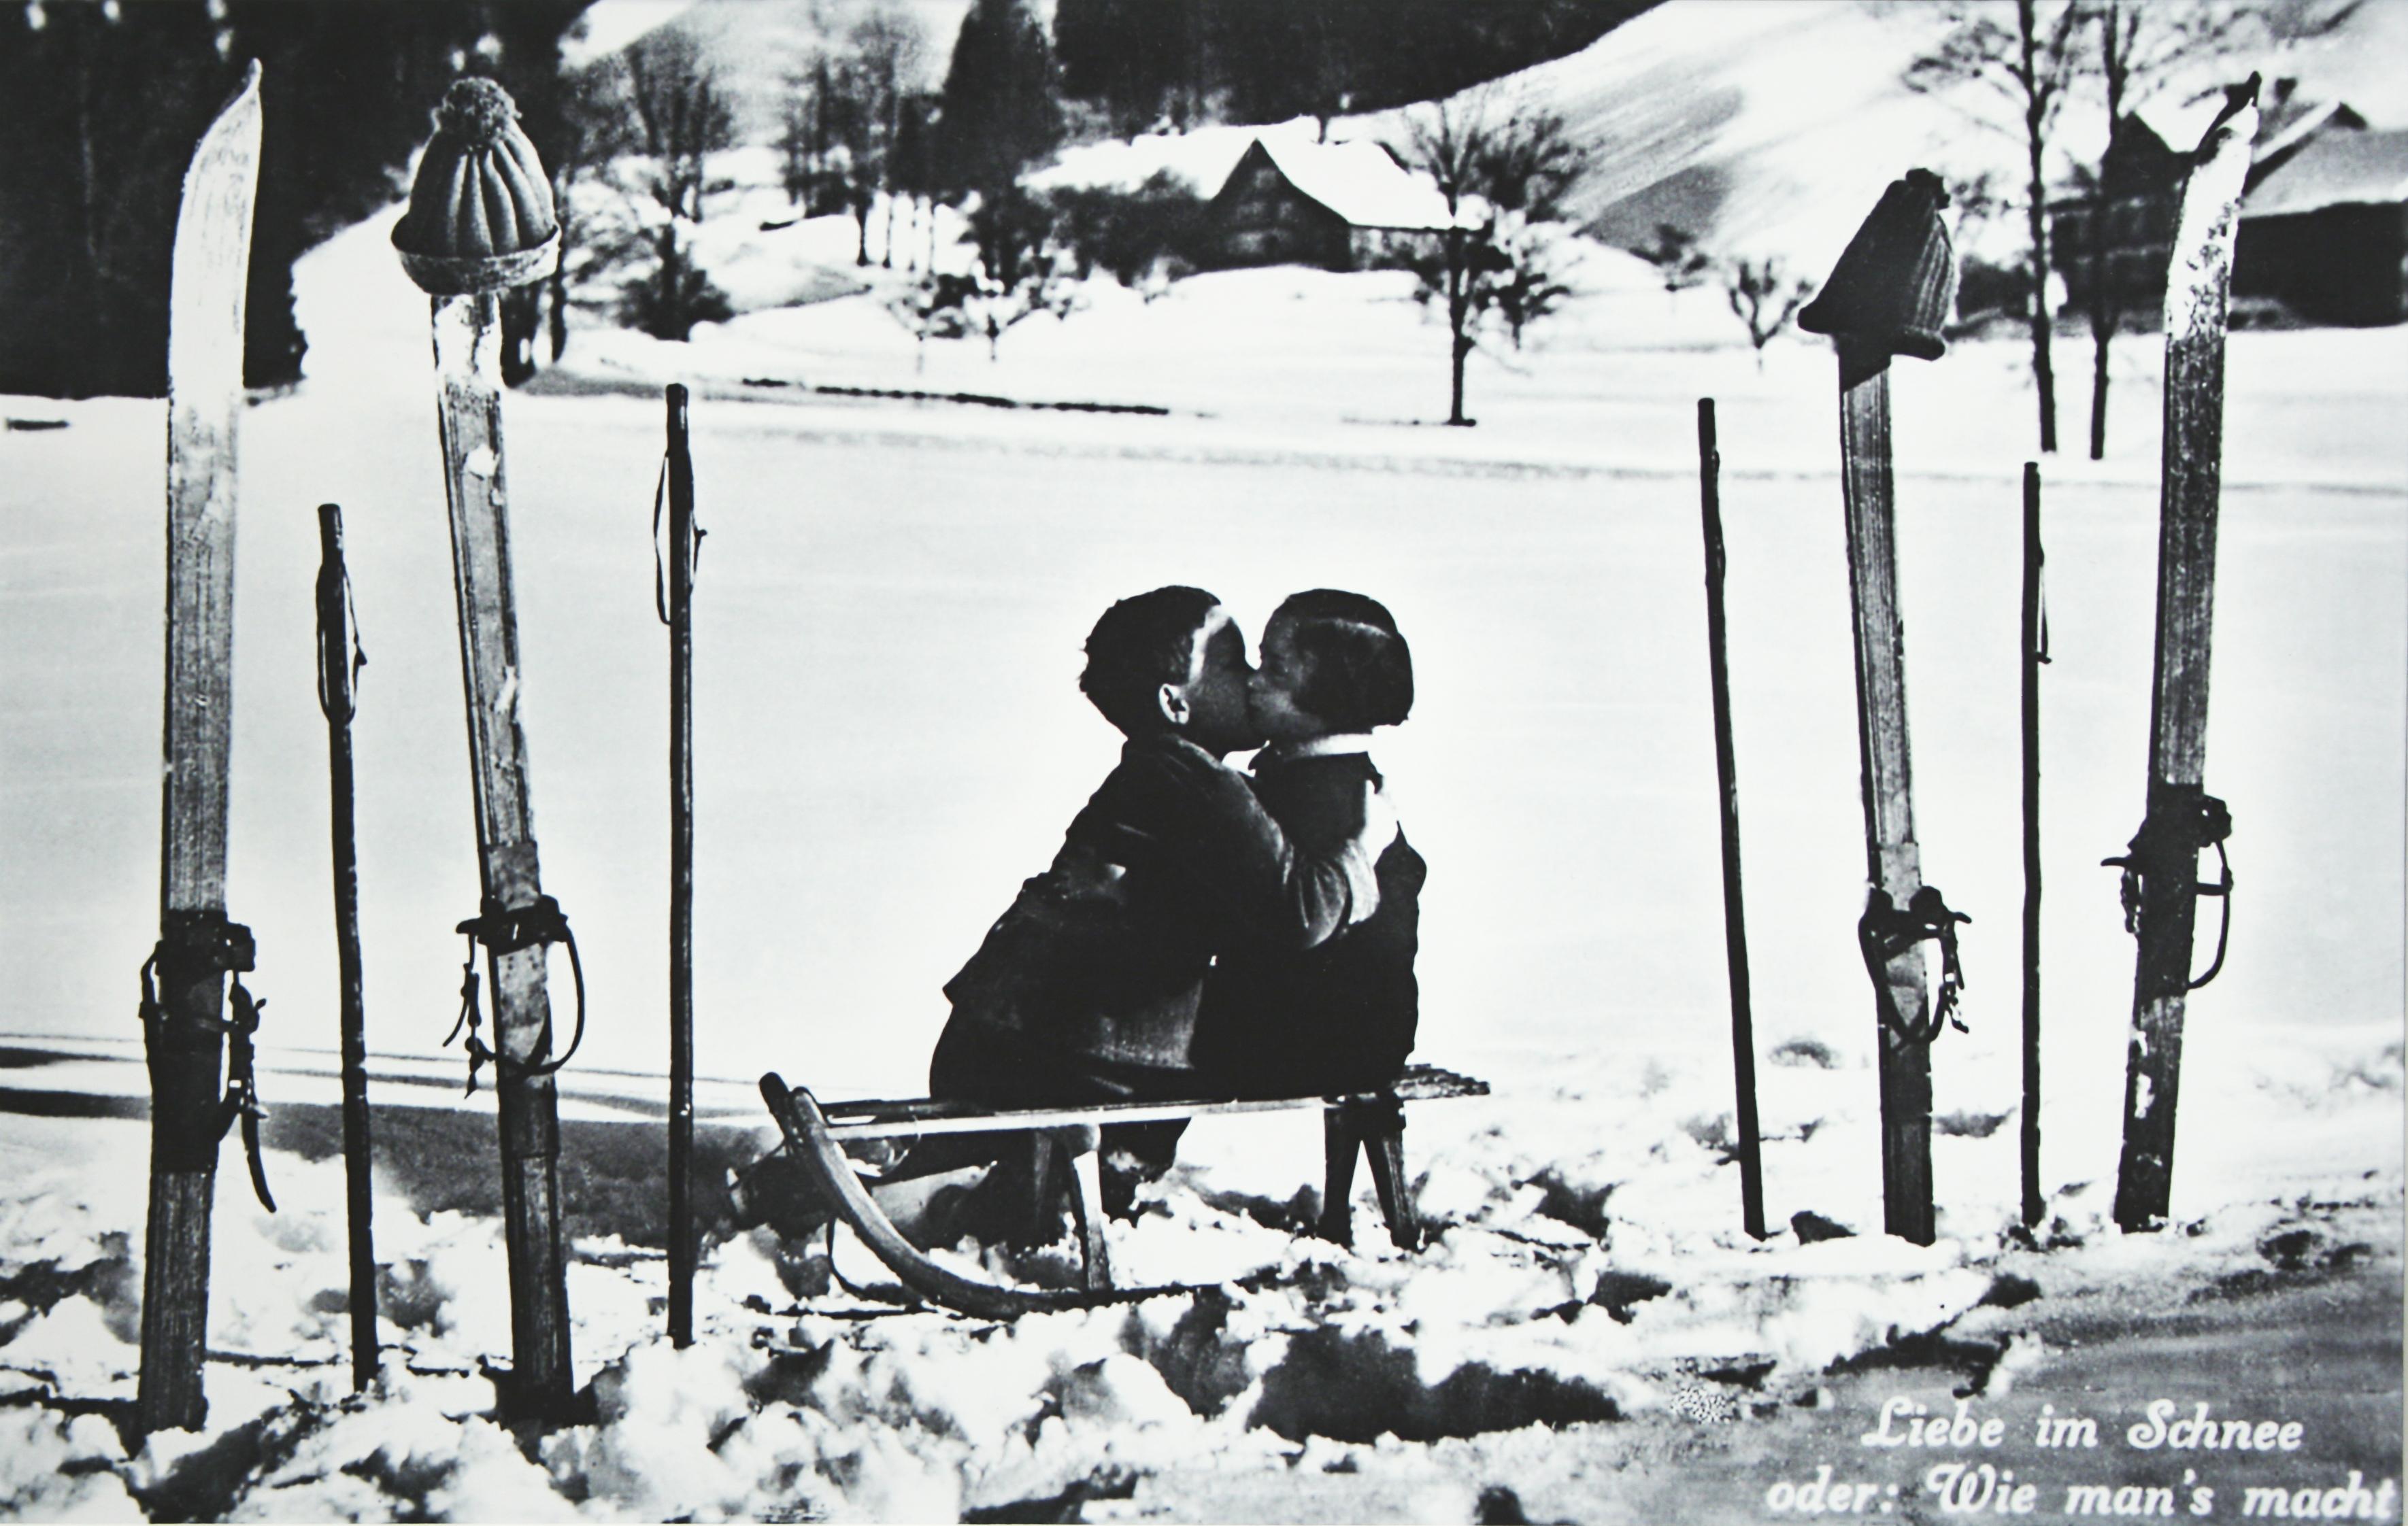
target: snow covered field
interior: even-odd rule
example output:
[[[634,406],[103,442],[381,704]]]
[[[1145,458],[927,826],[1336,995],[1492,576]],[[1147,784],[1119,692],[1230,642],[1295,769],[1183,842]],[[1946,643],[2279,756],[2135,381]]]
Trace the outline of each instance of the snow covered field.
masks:
[[[580,332],[568,366],[507,402],[526,726],[546,882],[579,930],[592,990],[591,1034],[569,1073],[578,1377],[595,1382],[596,1420],[523,1445],[481,1416],[509,1345],[489,1129],[442,1058],[462,955],[452,926],[477,901],[423,302],[395,266],[382,219],[351,230],[302,267],[309,380],[246,416],[241,504],[230,911],[257,931],[277,1214],[258,1213],[236,1172],[218,1200],[208,1433],[164,1433],[129,1459],[106,1420],[133,1391],[146,1130],[133,976],[155,935],[162,407],[0,399],[0,413],[66,428],[0,435],[0,1515],[79,1519],[986,1519],[1758,1520],[1814,1512],[1797,1488],[1827,1463],[1869,1512],[1934,1519],[1933,1462],[1857,1440],[1893,1393],[1946,1416],[1959,1392],[2015,1439],[1995,1461],[2047,1486],[2336,1488],[2355,1469],[2398,1519],[2403,796],[2408,793],[2408,331],[2248,333],[2234,337],[2208,784],[2232,804],[2240,887],[2225,973],[2194,999],[2187,1029],[2172,1231],[2126,1238],[2104,1222],[2113,1188],[2132,948],[2099,864],[2139,824],[2155,566],[2157,347],[2118,349],[2113,451],[2045,465],[2051,665],[2044,672],[2044,1176],[2052,1216],[2030,1245],[2009,1234],[2016,1202],[2018,474],[2033,431],[2023,355],[1988,342],[1895,378],[1900,543],[1920,835],[1927,875],[1972,917],[1969,1034],[1933,1050],[1941,1243],[1920,1250],[1874,1234],[1880,1224],[1853,698],[1829,351],[1776,339],[1759,371],[1717,292],[1668,295],[1624,256],[1594,254],[1587,292],[1530,350],[1474,363],[1470,432],[1441,429],[1444,342],[1398,278],[1277,269],[1197,278],[1148,303],[1100,283],[1071,319],[922,356],[870,296],[764,308],[662,347],[624,334]],[[711,1148],[739,1156],[767,1136],[751,1078],[771,1065],[829,1096],[915,1089],[944,1011],[939,989],[1104,772],[1117,740],[1075,692],[1080,642],[1112,597],[1171,580],[1225,596],[1251,634],[1281,595],[1323,583],[1382,598],[1413,643],[1420,701],[1378,751],[1431,867],[1425,900],[1423,1057],[1484,1076],[1493,1096],[1417,1110],[1407,1135],[1435,1246],[1415,1258],[1293,1236],[1299,1189],[1319,1178],[1310,1119],[1198,1125],[1158,1203],[1115,1229],[1123,1281],[1211,1286],[1007,1328],[875,1312],[764,1234],[719,1238],[696,1304],[703,1340],[674,1352],[661,1339],[658,1206],[646,1205],[666,1066],[666,635],[652,612],[651,492],[661,448],[658,383],[696,386],[699,1060]],[[369,1037],[381,1116],[380,1256],[393,1354],[373,1394],[344,1398],[342,1170],[325,1126],[335,1098],[322,723],[311,687],[315,504],[342,504],[368,662],[356,726]],[[1694,404],[1718,400],[1730,544],[1731,663],[1769,1201],[1778,1235],[1739,1232],[1694,450]],[[2163,1397],[2300,1422],[2298,1453],[2182,1457],[2133,1448],[2126,1431]],[[840,276],[851,229],[833,221],[745,235],[748,211],[724,221],[727,266],[824,260]],[[812,385],[1147,405],[1162,417],[867,401]],[[2071,1471],[2022,1440],[2044,1406],[2097,1416],[2097,1465]],[[1807,1210],[1860,1233],[1808,1244],[1784,1225]],[[857,1283],[880,1270],[840,1245],[837,1267]]]

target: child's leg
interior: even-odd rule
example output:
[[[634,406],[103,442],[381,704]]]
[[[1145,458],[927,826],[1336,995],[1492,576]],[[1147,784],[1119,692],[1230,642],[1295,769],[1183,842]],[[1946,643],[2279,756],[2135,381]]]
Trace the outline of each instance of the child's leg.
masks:
[[[1324,1112],[1326,1172],[1322,1211],[1317,1229],[1318,1235],[1341,1246],[1352,1246],[1351,1201],[1356,1160],[1362,1145],[1350,1109],[1340,1107]]]
[[[1139,1185],[1160,1178],[1174,1163],[1177,1146],[1189,1121],[1180,1119],[1150,1122],[1111,1125],[1102,1129],[1101,1195],[1106,1215],[1125,1219],[1135,1218],[1134,1197]]]

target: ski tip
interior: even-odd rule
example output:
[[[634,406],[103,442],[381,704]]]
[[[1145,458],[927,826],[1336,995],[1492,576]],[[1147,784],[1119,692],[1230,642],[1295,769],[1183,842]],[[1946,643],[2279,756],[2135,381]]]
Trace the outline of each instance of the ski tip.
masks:
[[[227,98],[195,146],[185,186],[188,200],[194,188],[194,177],[205,164],[225,163],[241,166],[243,175],[255,184],[262,110],[260,103],[261,64],[255,59],[248,62],[241,83]]]
[[[2263,76],[2254,70],[2245,81],[2223,87],[2224,102],[2200,140],[2198,156],[2202,161],[2211,155],[2224,135],[2234,131],[2233,122],[2245,112],[2254,112],[2258,106]]]
[[[216,114],[219,119],[224,118],[245,103],[247,98],[256,99],[263,75],[262,65],[256,58],[248,61],[242,80],[228,96]]]

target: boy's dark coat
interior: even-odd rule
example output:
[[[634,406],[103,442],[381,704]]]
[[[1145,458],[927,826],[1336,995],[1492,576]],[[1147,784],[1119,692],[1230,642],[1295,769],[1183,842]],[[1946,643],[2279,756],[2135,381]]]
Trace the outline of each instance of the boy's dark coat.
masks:
[[[1131,737],[1118,764],[1070,824],[1053,866],[1027,881],[971,959],[945,988],[954,1008],[931,1064],[931,1094],[1022,1105],[1102,1100],[1111,1096],[1194,1094],[1198,1084],[1188,1055],[1203,979],[1214,954],[1240,948],[1303,949],[1343,929],[1376,880],[1365,849],[1348,834],[1318,833],[1310,849],[1283,834],[1241,775],[1176,734]]]

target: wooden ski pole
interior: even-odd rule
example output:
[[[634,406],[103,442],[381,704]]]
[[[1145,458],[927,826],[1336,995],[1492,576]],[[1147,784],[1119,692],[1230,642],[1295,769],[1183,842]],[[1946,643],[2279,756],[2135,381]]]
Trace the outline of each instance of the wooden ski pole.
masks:
[[[370,1119],[366,1090],[363,971],[359,924],[351,730],[357,668],[366,663],[351,613],[339,506],[329,502],[319,506],[322,559],[315,589],[319,650],[319,700],[328,724],[333,903],[338,963],[343,1135],[347,1190],[350,1315],[355,1391],[369,1387],[378,1372],[377,1303],[372,1226]]]
[[[489,1057],[494,1062],[514,1362],[504,1406],[525,1418],[559,1417],[570,1407],[572,1380],[557,1161],[559,1150],[547,947],[568,936],[557,902],[542,893],[519,700],[523,688],[515,621],[500,409],[500,292],[547,275],[559,250],[550,194],[506,93],[489,79],[458,80],[447,95],[394,242],[413,279],[430,293],[438,387],[438,422],[452,538],[482,895],[480,913],[461,929],[484,946],[494,1010],[494,1040],[489,1051],[477,1034],[474,960],[463,991],[472,1066]],[[508,206],[520,243],[497,250],[483,206]],[[448,188],[465,180],[473,193],[449,196]]]
[[[201,137],[188,168],[173,247],[168,356],[163,821],[159,943],[144,971],[143,1026],[151,1095],[150,1159],[136,1406],[138,1431],[201,1427],[208,1414],[204,1384],[215,1169],[230,1105],[249,1107],[249,1029],[256,1012],[236,978],[235,1024],[225,1018],[226,977],[253,967],[250,930],[227,920],[225,892],[236,478],[236,432],[241,409],[244,315],[262,121],[257,63]],[[218,1090],[231,1031],[236,1065],[226,1096]],[[244,1120],[246,1145],[256,1142],[255,1107]]]
[[[1727,668],[1725,592],[1726,555],[1718,490],[1719,462],[1714,400],[1701,397],[1697,405],[1702,517],[1705,544],[1707,633],[1717,775],[1727,956],[1730,998],[1738,1137],[1744,1231],[1758,1241],[1767,1236],[1756,1081],[1751,992],[1744,918],[1730,695]]]
[[[1924,883],[1914,826],[1901,621],[1898,600],[1889,397],[1889,364],[1897,353],[1935,360],[1946,348],[1939,331],[1953,307],[1956,271],[1946,232],[1937,214],[1947,199],[1936,177],[1919,168],[1892,183],[1843,253],[1817,300],[1800,313],[1800,326],[1836,336],[1840,369],[1842,453],[1870,891],[1858,937],[1875,991],[1885,1232],[1928,1245],[1936,1235],[1931,1189],[1929,1046],[1952,1007],[1956,983],[1953,911]],[[1942,944],[1943,970],[1938,1005],[1927,1003],[1926,938]]]
[[[2040,1169],[2042,1075],[2041,1068],[2041,926],[2042,883],[2040,809],[2040,665],[2047,661],[2042,600],[2041,476],[2037,462],[2026,462],[2023,476],[2021,641],[2020,668],[2024,901],[2023,906],[2023,1021],[2021,1154],[2022,1219],[2027,1226],[2038,1224],[2044,1211]]]
[[[2256,75],[2233,90],[2193,156],[2175,235],[2165,307],[2166,347],[2160,528],[2149,775],[2144,820],[2124,859],[2126,914],[2139,942],[2115,1218],[2127,1233],[2161,1228],[2169,1212],[2180,1060],[2187,993],[2214,977],[2223,963],[2225,937],[2206,976],[2190,974],[2197,897],[2224,895],[2223,921],[2229,934],[2231,881],[2228,860],[2218,886],[2199,884],[2198,853],[2213,846],[2222,858],[2230,822],[2226,806],[2203,791],[2215,546],[2220,488],[2221,425],[2227,309],[2238,208],[2258,124]]]
[[[697,1252],[691,1191],[694,1121],[693,864],[694,860],[691,595],[699,532],[695,526],[693,469],[688,431],[688,392],[674,382],[666,389],[667,448],[666,469],[669,519],[666,616],[671,632],[670,726],[671,891],[670,900],[670,1101],[668,1144],[668,1329],[674,1346],[684,1347],[693,1340],[693,1294]]]

